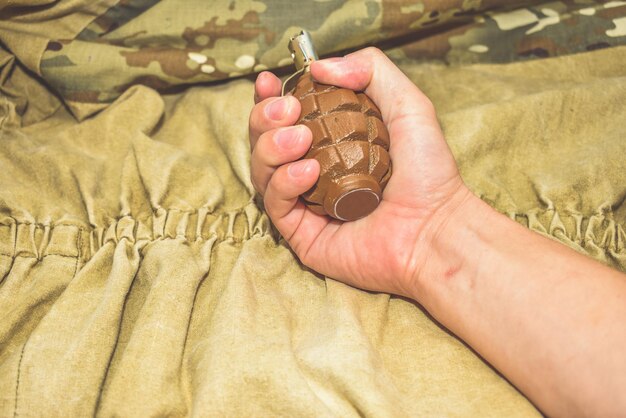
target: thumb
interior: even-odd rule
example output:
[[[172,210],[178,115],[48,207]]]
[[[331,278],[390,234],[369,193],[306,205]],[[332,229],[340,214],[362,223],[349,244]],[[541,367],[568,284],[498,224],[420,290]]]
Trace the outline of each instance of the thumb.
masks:
[[[311,72],[314,78],[321,83],[333,85],[359,91],[364,91],[379,107],[385,123],[391,128],[397,120],[403,119],[408,116],[416,122],[423,126],[433,124],[438,125],[433,105],[426,95],[412,82],[405,75],[383,52],[376,48],[370,47],[342,57],[326,59],[313,62],[311,66]]]

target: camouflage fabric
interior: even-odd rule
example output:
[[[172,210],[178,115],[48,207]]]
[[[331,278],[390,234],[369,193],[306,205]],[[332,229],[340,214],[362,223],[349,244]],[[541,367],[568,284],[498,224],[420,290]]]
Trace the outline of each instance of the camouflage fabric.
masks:
[[[626,43],[626,2],[615,1],[604,3],[597,2],[588,4],[572,3],[556,1],[530,7],[522,8],[507,12],[489,13],[475,17],[471,23],[461,25],[403,45],[388,52],[395,59],[407,58],[420,61],[436,59],[455,65],[480,62],[489,63],[498,63],[550,57],[599,49]]]
[[[45,78],[68,102],[78,114],[92,112],[79,109],[79,103],[108,103],[132,85],[143,84],[162,91],[177,85],[220,80],[292,64],[285,45],[288,38],[302,27],[311,32],[322,55],[392,39],[410,44],[400,50],[400,56],[431,58],[447,58],[452,61],[500,61],[505,54],[509,59],[565,54],[590,48],[621,44],[625,42],[620,16],[626,15],[620,2],[576,1],[553,2],[507,12],[495,11],[538,2],[484,1],[422,1],[302,2],[292,11],[292,3],[269,1],[221,2],[210,9],[200,0],[186,1],[183,7],[175,0],[124,0],[93,21],[73,39],[57,39],[49,42],[41,60],[41,71]],[[409,42],[427,35],[426,41]]]
[[[40,64],[45,77],[68,100],[74,102],[108,102],[117,97],[132,84],[143,84],[161,90],[175,85],[220,80],[266,69],[292,65],[286,46],[287,39],[302,27],[312,32],[320,53],[325,54],[408,33],[419,28],[431,27],[453,21],[467,21],[467,14],[504,4],[502,0],[437,2],[433,1],[409,2],[352,1],[302,2],[294,10],[292,2],[268,1],[219,2],[209,9],[202,0],[186,1],[183,8],[178,1],[127,0],[119,3],[94,21],[72,40],[51,40]]]

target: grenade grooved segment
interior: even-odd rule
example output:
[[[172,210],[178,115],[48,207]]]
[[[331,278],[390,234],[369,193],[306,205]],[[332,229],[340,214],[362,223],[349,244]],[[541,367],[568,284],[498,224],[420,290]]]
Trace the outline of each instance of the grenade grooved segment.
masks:
[[[369,149],[369,163],[368,172],[376,181],[381,182],[389,170],[390,163],[390,159],[388,154],[385,149],[377,145],[371,145]]]
[[[350,221],[366,216],[376,208],[382,199],[382,192],[391,175],[391,162],[388,151],[390,145],[389,136],[379,109],[366,94],[317,83],[311,77],[310,72],[305,72],[297,82],[293,94],[301,102],[301,114],[298,122],[308,127],[313,135],[312,147],[303,158],[315,158],[320,164],[320,177],[317,183],[302,196],[308,207],[316,213],[329,215],[339,220]]]
[[[390,140],[389,135],[387,130],[382,120],[376,117],[371,116],[367,118],[368,132],[368,141],[373,144],[381,146],[386,150],[389,150]]]
[[[378,108],[373,102],[366,94],[362,93],[358,93],[357,96],[359,101],[361,105],[361,111],[366,115],[375,117],[382,121],[382,116]]]

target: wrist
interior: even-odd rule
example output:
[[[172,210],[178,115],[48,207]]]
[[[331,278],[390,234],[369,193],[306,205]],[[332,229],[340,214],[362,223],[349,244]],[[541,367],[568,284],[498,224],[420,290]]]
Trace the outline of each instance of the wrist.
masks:
[[[623,357],[611,356],[611,348],[625,345],[624,333],[616,332],[615,319],[624,312],[624,281],[622,275],[524,227],[496,211],[473,195],[468,195],[449,210],[440,212],[442,219],[434,219],[419,240],[425,243],[414,252],[422,255],[420,268],[413,279],[410,296],[417,301],[440,323],[470,346],[549,415],[571,415],[576,411],[592,411],[607,405],[606,399],[613,399],[623,386],[623,379],[618,383],[616,370],[624,369]]]
[[[466,186],[462,185],[454,195],[439,209],[428,223],[416,245],[413,262],[420,267],[415,269],[410,281],[409,296],[421,304],[433,315],[437,315],[445,293],[452,287],[470,289],[489,245],[489,232],[496,223],[505,222],[512,222],[504,217],[471,192]]]

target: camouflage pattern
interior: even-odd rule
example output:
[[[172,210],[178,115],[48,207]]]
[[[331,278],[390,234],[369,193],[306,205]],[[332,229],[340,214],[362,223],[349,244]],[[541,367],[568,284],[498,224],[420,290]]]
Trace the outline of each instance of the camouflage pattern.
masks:
[[[286,48],[288,38],[301,28],[310,30],[321,56],[381,42],[388,47],[403,45],[388,50],[392,58],[441,59],[451,63],[476,62],[499,62],[559,55],[626,43],[625,23],[626,3],[622,1],[603,2],[590,0],[571,0],[551,2],[496,0],[421,0],[309,1],[296,3],[274,0],[251,0],[214,2],[209,9],[203,0],[186,0],[183,8],[177,0],[123,0],[97,18],[73,39],[50,40],[40,63],[41,74],[70,104],[111,102],[132,84],[143,84],[161,91],[182,84],[217,81],[293,64]]]
[[[442,60],[451,65],[457,65],[475,63],[501,63],[556,56],[626,44],[626,2],[611,2],[588,4],[571,3],[556,1],[536,6],[498,13],[488,13],[475,17],[472,22],[452,28],[389,50],[389,55],[394,59],[429,60]]]
[[[295,10],[292,2],[247,0],[243,1],[213,2],[210,8],[202,0],[187,0],[183,8],[177,0],[123,0],[87,26],[74,40],[51,40],[41,60],[40,69],[45,78],[70,102],[108,102],[115,98],[130,85],[140,83],[159,89],[181,84],[213,81],[292,64],[286,46],[287,39],[301,28],[309,29],[321,54],[327,54],[414,32],[421,28],[431,28],[455,21],[467,23],[470,14],[497,7],[511,6],[528,2],[507,0],[399,1],[368,0],[347,2],[340,0],[299,2]]]

